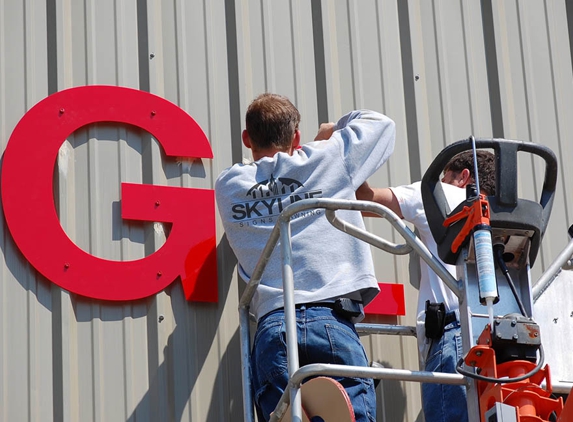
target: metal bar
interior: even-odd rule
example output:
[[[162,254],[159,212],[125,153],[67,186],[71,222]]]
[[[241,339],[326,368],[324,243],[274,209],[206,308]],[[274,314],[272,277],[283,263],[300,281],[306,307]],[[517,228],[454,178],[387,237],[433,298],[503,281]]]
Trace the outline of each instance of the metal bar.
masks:
[[[278,224],[276,224],[263,250],[251,277],[243,294],[240,301],[239,306],[241,308],[249,307],[253,296],[260,282],[264,271],[280,235],[280,228]]]
[[[549,287],[561,270],[563,265],[567,264],[573,254],[573,239],[571,239],[567,245],[541,276],[532,289],[533,300],[534,304],[548,287]]]
[[[381,379],[431,383],[437,383],[461,385],[465,385],[465,377],[459,374],[452,374],[422,371],[413,371],[400,369],[378,368],[354,366],[330,364],[310,364],[302,367],[291,377],[290,383],[299,387],[306,378],[320,375],[329,376],[355,377]],[[269,422],[275,422],[280,421],[286,411],[286,404],[289,400],[289,389],[286,389],[281,398]]]
[[[366,211],[377,214],[387,219],[413,249],[443,281],[459,299],[462,295],[459,287],[458,282],[444,266],[441,261],[434,256],[428,249],[424,243],[415,235],[397,215],[388,208],[376,203],[362,201],[358,201],[361,211]]]
[[[396,214],[384,206],[370,202],[337,200],[322,198],[300,201],[287,207],[279,217],[279,222],[272,231],[240,302],[241,342],[241,350],[243,362],[243,395],[245,420],[249,422],[254,421],[250,376],[249,323],[249,305],[279,237],[281,241],[283,260],[283,279],[285,295],[285,314],[289,360],[288,367],[290,378],[289,384],[279,402],[271,419],[273,422],[282,419],[291,398],[292,421],[302,421],[302,412],[300,396],[300,385],[305,378],[318,375],[366,377],[370,378],[446,384],[468,384],[462,375],[383,368],[360,367],[340,365],[314,364],[298,368],[298,356],[295,320],[294,287],[292,264],[292,251],[290,235],[290,217],[297,212],[312,208],[323,208],[327,210],[325,214],[333,226],[385,251],[396,254],[405,254],[413,250],[427,263],[456,295],[461,299],[461,290],[458,286],[458,282],[444,267],[441,263],[411,231]],[[337,218],[334,209],[365,211],[379,215],[387,219],[406,241],[407,245],[396,245]],[[563,266],[571,265],[573,252],[573,239],[540,278],[532,290],[535,302],[552,282]],[[364,333],[411,335],[416,336],[415,327],[368,324],[356,324],[357,331]],[[570,394],[571,384],[556,383],[551,385],[555,393]]]
[[[395,335],[412,336],[416,337],[417,335],[416,328],[412,326],[405,326],[386,324],[375,324],[359,323],[354,325],[356,330],[359,334],[376,334]]]
[[[247,285],[240,300],[239,305],[240,338],[241,346],[242,377],[243,391],[243,410],[245,422],[255,422],[253,405],[252,388],[252,384],[250,374],[250,332],[249,309],[252,298],[259,284],[267,264],[279,238],[280,232],[280,227],[276,225],[270,235],[252,275],[251,279]]]
[[[336,217],[334,210],[326,210],[325,214],[327,219],[332,225],[338,229],[385,251],[397,255],[405,255],[412,252],[413,248],[407,244],[396,244],[374,235],[364,230]]]
[[[298,346],[295,305],[294,298],[294,279],[292,267],[292,252],[290,222],[290,218],[282,218],[282,215],[279,219],[282,260],[283,288],[285,323],[287,345],[287,363],[289,378],[299,369]],[[302,404],[300,390],[297,386],[292,386],[289,382],[290,395],[292,422],[302,422]]]
[[[551,385],[551,392],[554,393],[568,395],[570,394],[573,387],[573,383],[569,382],[552,382]],[[546,383],[544,381],[541,386],[542,388],[546,389],[547,387]]]
[[[461,298],[461,293],[458,282],[444,266],[441,261],[432,254],[423,243],[406,225],[395,213],[388,208],[379,204],[367,201],[352,201],[334,200],[325,198],[317,199],[317,207],[333,210],[340,209],[356,210],[365,211],[379,215],[388,220],[393,227],[400,233],[407,243],[430,267],[444,282],[457,297]],[[303,200],[291,205],[287,208],[296,206],[309,207],[311,200]],[[374,239],[378,237],[368,234],[367,238]],[[389,244],[389,242],[378,238],[381,243]],[[300,208],[297,212],[302,210],[307,208]],[[346,224],[347,227],[351,225]]]
[[[394,228],[400,233],[407,243],[436,273],[455,294],[459,298],[461,294],[457,280],[447,271],[443,265],[427,248],[421,241],[405,224],[397,215],[388,208],[376,203],[365,201],[338,200],[326,198],[315,198],[302,200],[290,205],[284,209],[279,218],[289,221],[291,216],[298,212],[313,208],[323,208],[329,210],[335,210],[340,209],[362,211],[373,213],[387,219]],[[248,305],[260,280],[271,253],[279,237],[279,230],[278,223],[273,230],[244,293],[241,299],[241,306]],[[391,244],[391,243],[368,233],[367,237],[371,240],[376,239],[381,244]],[[404,248],[402,245],[398,245],[398,249]],[[346,223],[346,227],[352,227]]]
[[[300,371],[298,358],[297,339],[295,320],[294,287],[292,264],[292,251],[290,231],[290,217],[303,210],[314,208],[323,208],[327,210],[329,220],[335,227],[384,250],[396,254],[405,254],[413,250],[417,252],[457,296],[461,294],[457,282],[441,263],[414,234],[395,213],[386,207],[372,202],[340,200],[319,198],[302,200],[290,205],[283,210],[267,242],[239,303],[241,331],[241,341],[243,365],[243,377],[244,401],[250,400],[250,404],[245,403],[245,419],[249,422],[253,419],[252,410],[251,382],[249,370],[250,352],[248,327],[249,323],[249,305],[262,277],[264,271],[277,242],[280,237],[283,263],[283,282],[287,338],[288,370],[291,377]],[[339,209],[365,211],[379,215],[387,219],[406,241],[408,245],[396,245],[339,219],[332,210]],[[291,397],[292,420],[295,422],[302,421],[302,411],[299,384],[291,382],[283,395]],[[416,335],[413,327],[390,329],[389,327],[375,328],[371,326],[363,326],[363,330],[368,331],[386,332],[395,334]],[[351,376],[357,372],[346,372],[346,370],[355,371],[372,371],[372,368],[352,367],[342,366],[346,369],[343,376]],[[282,416],[286,410],[285,402],[279,402],[272,420],[277,420],[276,416]],[[374,369],[374,371],[400,371],[398,370]],[[407,378],[411,371],[402,372]]]
[[[312,376],[325,375],[346,377],[353,376],[362,378],[385,379],[419,382],[430,383],[439,383],[457,385],[466,385],[465,377],[460,374],[456,374],[422,371],[413,371],[404,369],[384,368],[368,367],[333,364],[309,364],[299,369],[291,378],[291,383],[299,385],[307,378]]]
[[[243,404],[244,422],[255,422],[254,415],[252,391],[250,372],[250,336],[249,311],[248,307],[239,308],[240,328],[240,345],[242,369],[243,393]]]
[[[457,297],[460,298],[462,294],[457,281],[438,259],[433,255],[415,234],[410,231],[411,230],[404,225],[404,233],[400,233],[405,237],[410,235],[410,239],[407,239],[408,241],[416,252],[428,265]]]

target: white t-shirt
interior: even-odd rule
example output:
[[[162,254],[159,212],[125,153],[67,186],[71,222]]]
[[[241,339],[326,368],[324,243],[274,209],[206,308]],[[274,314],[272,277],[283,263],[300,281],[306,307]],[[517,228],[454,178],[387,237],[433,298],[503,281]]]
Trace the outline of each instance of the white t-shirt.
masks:
[[[417,335],[421,365],[425,360],[429,345],[425,333],[424,325],[425,317],[425,306],[426,300],[437,303],[444,302],[446,312],[459,310],[458,298],[420,257],[420,283],[417,312]],[[436,242],[433,237],[426,217],[421,194],[421,181],[408,185],[391,188],[398,201],[404,220],[414,225],[418,231],[419,237],[433,255],[439,259]],[[466,190],[449,184],[442,183],[442,187],[451,211],[466,198]],[[452,275],[456,278],[456,266],[442,263]]]
[[[307,143],[291,155],[280,152],[271,157],[264,157],[251,164],[237,164],[222,172],[217,180],[215,189],[218,208],[228,241],[238,260],[240,276],[248,282],[281,211],[290,204],[306,198],[356,199],[355,190],[384,163],[393,151],[395,138],[395,126],[393,121],[382,114],[366,110],[350,112],[337,122],[336,130],[330,139]],[[318,302],[358,292],[365,306],[379,291],[375,276],[371,252],[368,244],[333,227],[327,220],[322,209],[303,211],[291,218],[292,258],[295,287],[295,303]],[[282,283],[282,266],[280,248],[276,245],[251,303],[251,309],[257,319],[273,310],[284,306]],[[363,229],[364,223],[359,211],[337,211],[337,217]]]

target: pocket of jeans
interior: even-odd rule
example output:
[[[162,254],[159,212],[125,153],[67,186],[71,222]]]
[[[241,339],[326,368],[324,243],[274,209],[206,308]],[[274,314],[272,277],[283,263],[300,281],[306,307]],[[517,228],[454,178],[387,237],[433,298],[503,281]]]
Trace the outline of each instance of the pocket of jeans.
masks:
[[[256,404],[263,412],[270,413],[278,401],[288,382],[288,373],[286,343],[286,332],[284,322],[277,321],[263,327],[256,333],[255,337],[251,359],[252,383],[253,391]]]
[[[428,354],[425,365],[425,371],[437,371],[441,366],[441,361],[443,352],[442,347],[443,347],[442,343],[442,339],[438,340],[433,340],[432,344],[429,349]]]
[[[333,363],[340,364],[360,366],[368,366],[368,360],[364,348],[355,331],[344,325],[340,324],[326,324],[325,326],[331,349],[331,358]]]
[[[286,332],[284,322],[277,321],[277,322],[264,327],[257,333],[254,340],[251,359],[251,363],[253,370],[255,388],[260,388],[266,383],[271,382],[283,373],[287,371],[287,361]]]

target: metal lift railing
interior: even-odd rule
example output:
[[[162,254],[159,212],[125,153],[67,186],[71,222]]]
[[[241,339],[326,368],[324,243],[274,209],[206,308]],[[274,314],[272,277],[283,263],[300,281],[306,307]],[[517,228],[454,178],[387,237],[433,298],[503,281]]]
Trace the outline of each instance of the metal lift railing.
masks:
[[[523,396],[524,403],[530,391],[537,395],[545,413],[549,407],[557,413],[561,412],[559,400],[547,401],[546,397],[551,391],[568,395],[571,386],[550,383],[549,371],[543,370],[543,349],[539,339],[538,327],[532,319],[533,303],[549,285],[563,267],[571,266],[572,239],[531,290],[529,267],[534,263],[551,211],[557,177],[557,161],[552,151],[542,145],[502,139],[478,139],[471,138],[448,145],[433,161],[422,179],[421,190],[429,225],[438,247],[438,253],[444,262],[457,265],[458,282],[394,212],[383,206],[372,202],[325,199],[302,200],[287,207],[280,215],[240,302],[240,323],[245,421],[254,421],[250,374],[250,360],[249,305],[273,250],[280,237],[281,246],[289,383],[272,416],[272,421],[281,420],[290,402],[292,421],[302,421],[300,386],[306,378],[319,375],[367,377],[378,379],[395,379],[430,383],[465,384],[468,389],[468,414],[471,422],[511,413],[497,408],[490,412],[490,400],[495,396],[513,395],[512,399]],[[392,369],[323,364],[311,364],[299,369],[295,312],[290,218],[302,210],[324,208],[326,217],[334,227],[387,252],[400,255],[415,251],[457,296],[460,304],[460,320],[466,366],[485,371],[489,376],[480,375],[458,364],[459,374],[450,374]],[[441,173],[447,162],[457,153],[476,147],[494,150],[496,159],[496,194],[487,198],[473,193],[452,212],[447,211],[446,201],[439,182]],[[498,260],[504,254],[496,269],[491,268],[495,273],[494,291],[488,294],[488,316],[484,312],[478,264],[477,250],[470,238],[474,230],[484,232],[484,226],[491,230],[490,247],[495,239]],[[533,154],[543,159],[546,165],[540,202],[517,198],[517,152]],[[404,239],[407,244],[397,245],[337,218],[335,212],[340,209],[373,213],[385,218]],[[357,331],[363,333],[415,335],[413,327],[367,324],[356,324]],[[517,415],[502,417],[509,422],[518,420],[521,404],[512,407],[501,402],[501,406],[511,407]],[[504,378],[503,374],[509,367],[513,371],[525,371],[523,376]],[[541,381],[552,384],[544,391],[539,391]],[[530,405],[523,406],[523,416],[531,414]],[[538,350],[540,355],[537,364],[532,363]],[[484,387],[484,381],[495,387]],[[495,362],[500,351],[500,363]],[[496,390],[502,384],[510,386]],[[482,330],[487,319],[490,323]]]
[[[459,296],[458,283],[439,261],[395,213],[383,206],[372,202],[326,199],[305,199],[288,206],[280,215],[263,251],[251,278],[241,298],[239,307],[243,390],[244,418],[246,422],[254,422],[254,416],[250,372],[250,326],[249,305],[276,244],[280,238],[282,258],[285,320],[287,342],[288,370],[290,381],[270,421],[280,420],[285,413],[290,400],[293,421],[302,420],[300,385],[308,377],[319,375],[364,377],[378,379],[390,379],[431,383],[465,384],[463,375],[398,369],[374,368],[328,364],[312,364],[299,368],[295,318],[294,285],[292,265],[292,251],[290,231],[290,220],[291,216],[304,210],[320,208],[325,210],[326,218],[337,228],[387,252],[400,255],[409,253],[413,250],[437,273],[453,292]],[[339,209],[373,213],[385,218],[406,239],[406,244],[395,244],[337,218],[334,212]],[[415,327],[380,324],[355,324],[358,333],[405,335],[415,336]]]
[[[302,410],[300,392],[300,386],[307,378],[320,375],[333,376],[346,376],[444,384],[467,385],[467,379],[463,375],[401,369],[377,368],[327,364],[311,364],[299,367],[295,318],[294,287],[290,222],[292,215],[308,209],[325,209],[325,216],[335,227],[376,247],[390,253],[401,255],[414,251],[425,261],[459,298],[461,293],[457,281],[400,218],[388,208],[372,202],[326,199],[305,199],[288,206],[280,215],[263,251],[251,278],[240,300],[239,310],[240,318],[240,335],[242,370],[244,419],[247,422],[255,422],[250,372],[250,319],[249,308],[251,300],[260,282],[266,266],[279,238],[281,245],[288,365],[289,383],[274,412],[271,421],[279,421],[285,414],[290,402],[292,421],[302,421]],[[395,244],[337,218],[335,213],[338,209],[373,213],[387,219],[405,240],[407,244]],[[539,297],[561,268],[570,264],[573,248],[573,238],[542,276],[534,289],[534,295]],[[416,336],[415,327],[384,324],[364,324],[360,323],[355,325],[358,333],[365,334],[378,334]],[[569,394],[571,386],[565,383],[552,383],[553,392],[561,394]]]
[[[554,260],[532,288],[533,301],[536,302],[539,298],[547,289],[551,284],[562,269],[570,270],[573,269],[573,264],[572,260],[573,252],[573,237],[572,239]]]

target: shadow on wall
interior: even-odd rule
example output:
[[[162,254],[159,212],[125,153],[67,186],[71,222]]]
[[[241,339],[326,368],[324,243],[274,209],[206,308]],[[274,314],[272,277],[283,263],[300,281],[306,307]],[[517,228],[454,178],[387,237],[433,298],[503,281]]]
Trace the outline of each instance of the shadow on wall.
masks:
[[[92,401],[102,401],[101,406],[123,407],[128,421],[181,421],[187,413],[206,415],[206,421],[235,420],[242,416],[241,365],[238,329],[237,286],[232,286],[236,260],[224,236],[217,246],[219,295],[217,303],[186,302],[180,280],[174,280],[162,293],[143,299],[120,303],[89,299],[67,292],[46,279],[27,262],[10,235],[0,206],[0,232],[4,235],[0,247],[10,276],[3,280],[21,296],[10,305],[22,303],[32,309],[23,312],[34,312],[34,307],[43,306],[49,315],[38,324],[44,335],[29,347],[45,344],[51,347],[50,354],[42,352],[48,362],[51,356],[52,373],[46,376],[53,386],[52,397],[55,420],[70,412],[69,401],[71,386],[82,374],[90,374],[82,383],[86,393],[74,407],[93,406]],[[181,163],[166,158],[160,144],[138,128],[126,128],[130,135],[125,138],[124,130],[97,124],[97,138],[112,141],[125,140],[135,157],[140,154],[143,168],[150,167],[156,150],[160,150],[162,167],[166,177],[171,180],[185,175],[205,181],[207,175],[201,159]],[[123,230],[120,202],[112,202],[111,240],[120,241],[125,238],[135,243],[146,243],[146,225],[130,220],[129,225],[139,230]],[[90,384],[122,382],[131,371],[136,374],[128,382],[139,381],[147,385],[126,384],[122,395],[93,397]],[[89,368],[104,355],[95,345],[94,338],[124,342],[111,351],[106,350],[115,362],[98,361],[102,365],[79,374],[74,364]],[[74,133],[70,140],[74,149],[85,146],[91,138],[87,127]],[[62,352],[77,348],[87,352],[78,358],[78,362],[68,362]],[[139,345],[141,355],[131,361],[129,353]],[[143,183],[153,183],[149,172],[143,172]],[[125,373],[114,376],[113,367],[121,367]],[[54,192],[55,206],[59,205],[59,192]],[[58,174],[56,170],[53,186],[58,187]],[[125,325],[134,338],[126,337]],[[89,340],[79,347],[82,337]],[[102,408],[102,418],[109,418]],[[0,157],[0,173],[4,158]],[[123,412],[115,408],[112,412]]]
[[[66,302],[70,303],[73,310],[73,324],[100,320],[99,330],[102,335],[109,323],[114,326],[112,331],[127,320],[146,318],[145,338],[139,338],[139,344],[144,343],[146,348],[140,353],[147,356],[135,360],[144,364],[146,368],[137,368],[132,361],[123,362],[125,371],[140,372],[133,379],[147,378],[147,389],[142,397],[136,391],[143,391],[141,386],[125,385],[125,394],[141,398],[126,418],[127,422],[143,422],[192,420],[186,415],[205,414],[204,421],[239,420],[243,415],[240,352],[237,308],[239,291],[232,284],[237,262],[224,236],[217,248],[219,279],[219,303],[188,302],[185,298],[180,280],[173,281],[163,292],[170,298],[161,301],[155,296],[136,301],[117,303],[89,299],[73,294],[69,294],[37,273],[17,248],[10,236],[5,236],[6,241],[0,243],[0,249],[6,258],[5,263],[13,277],[25,291],[32,293],[38,302],[50,312],[52,332],[52,394],[54,418],[58,419],[70,411],[66,404],[69,393],[69,383],[76,375],[61,350],[70,348],[68,341],[78,341],[77,334],[70,335]],[[167,311],[173,313],[172,329],[163,349],[161,343],[160,323],[166,324]],[[93,399],[84,397],[76,406],[89,406]],[[88,364],[93,357],[83,356],[81,361]],[[230,312],[232,316],[222,321],[223,312]],[[2,217],[4,234],[8,232],[5,221]],[[94,381],[82,380],[89,385]],[[102,373],[92,373],[95,378]],[[124,348],[119,345],[118,354]],[[124,380],[125,373],[118,378]],[[119,403],[106,403],[113,406]]]
[[[423,416],[421,410],[414,421],[409,421],[406,419],[408,416],[406,411],[407,397],[399,380],[381,379],[376,389],[377,395],[377,419],[380,421],[391,422],[423,422]],[[392,368],[389,362],[383,361],[376,361],[379,365],[385,368]]]
[[[182,333],[176,329],[170,337],[167,344],[163,350],[163,361],[152,373],[150,369],[150,383],[147,391],[128,418],[127,422],[155,421],[178,422],[184,420],[193,420],[192,416],[195,412],[203,414],[204,408],[208,408],[204,421],[211,422],[241,418],[243,413],[241,394],[241,383],[239,343],[239,332],[237,328],[223,354],[216,357],[220,362],[216,373],[200,386],[196,384],[200,374],[207,362],[208,344],[203,348],[199,356],[195,356],[195,363],[182,362],[179,347],[175,344],[182,340]],[[210,402],[198,403],[202,409],[194,410],[189,403],[193,392],[199,394],[199,398],[210,397]],[[183,416],[185,412],[189,412],[189,419]],[[192,356],[187,356],[185,360],[191,360]]]
[[[161,360],[158,352],[156,356],[149,356],[149,385],[148,389],[126,422],[156,421],[177,422],[188,419],[184,415],[187,411],[190,417],[196,414],[206,414],[205,422],[240,419],[243,413],[242,400],[240,349],[238,318],[227,320],[238,322],[233,329],[233,334],[226,344],[220,345],[221,340],[226,341],[227,337],[220,338],[226,327],[219,327],[231,285],[236,261],[224,236],[216,249],[219,260],[219,304],[193,303],[191,307],[185,299],[180,283],[174,283],[166,291],[171,299],[174,320],[174,327],[162,352]],[[158,329],[158,320],[148,318],[148,338],[156,338]],[[233,306],[228,312],[237,312],[237,308]],[[236,304],[235,300],[229,299],[229,303]],[[191,400],[191,394],[197,395],[195,399]],[[202,402],[207,396],[210,402]],[[192,409],[195,404],[201,409]],[[200,379],[201,385],[196,384]]]

